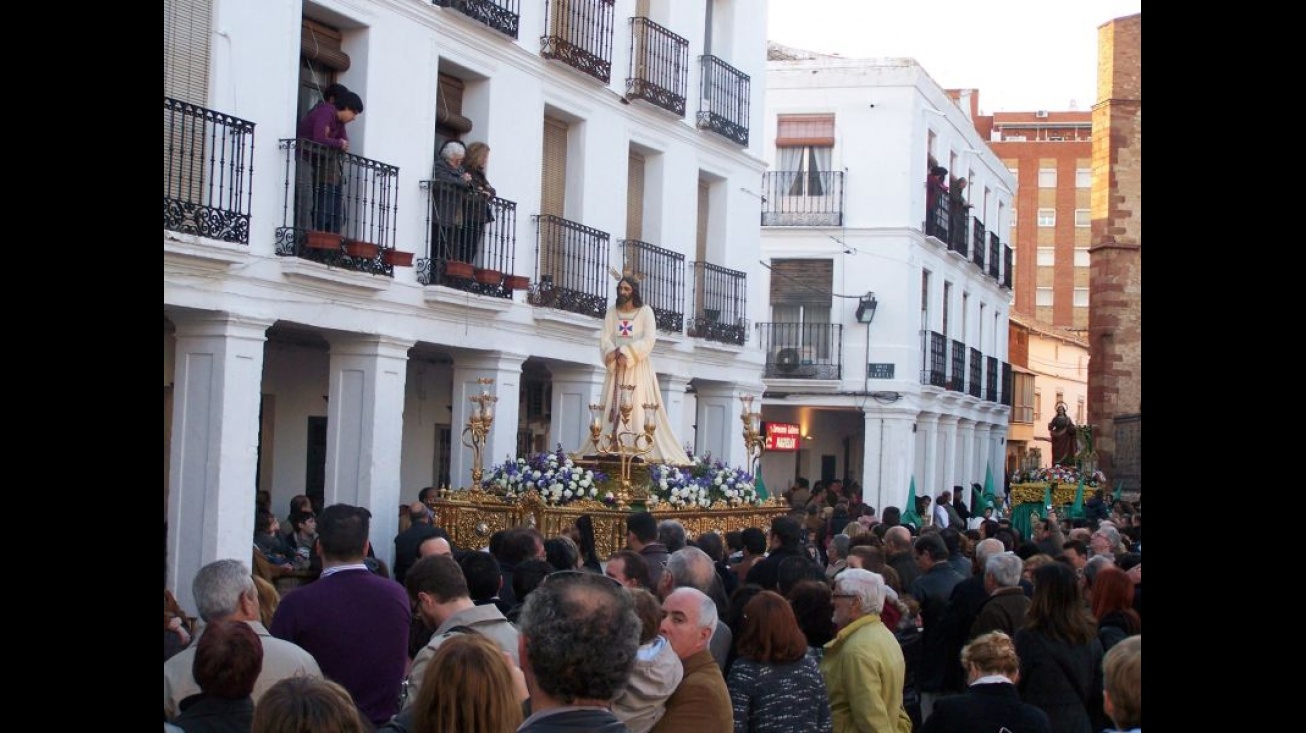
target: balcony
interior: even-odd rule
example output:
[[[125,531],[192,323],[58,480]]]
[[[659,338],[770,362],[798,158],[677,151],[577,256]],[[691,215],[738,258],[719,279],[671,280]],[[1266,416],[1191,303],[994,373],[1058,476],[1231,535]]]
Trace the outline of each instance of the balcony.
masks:
[[[683,254],[664,249],[638,240],[622,240],[624,266],[622,270],[636,273],[641,277],[640,292],[643,301],[653,309],[658,330],[678,334],[683,332],[684,323],[685,258]]]
[[[514,39],[518,39],[520,0],[431,0],[434,5],[444,7],[462,14],[490,28]]]
[[[511,299],[512,293],[502,278],[493,278],[492,273],[506,276],[515,272],[516,203],[505,199],[479,195],[467,186],[451,182],[426,180],[420,183],[421,189],[427,192],[426,256],[416,262],[418,281],[424,285],[440,285],[478,294]],[[469,273],[456,267],[451,271],[449,261],[470,264],[476,269]]]
[[[701,65],[700,105],[697,117],[697,127],[714,132],[742,146],[748,146],[749,133],[748,122],[750,81],[749,77],[715,56],[706,55],[700,57]]]
[[[972,225],[971,240],[971,250],[982,250],[985,245],[987,232],[984,224],[976,217]],[[968,253],[964,251],[962,253],[964,257]]]
[[[963,342],[954,339],[951,344],[951,377],[946,386],[949,390],[961,392],[965,392],[965,378],[967,350]]]
[[[983,358],[979,349],[971,348],[969,362],[969,378],[967,382],[968,395],[979,399],[982,395]]]
[[[998,387],[998,359],[995,357],[987,357],[986,381],[985,400],[991,402],[999,402]]]
[[[164,96],[164,229],[248,246],[252,189],[254,123]]]
[[[922,331],[922,351],[924,368],[921,373],[921,383],[937,387],[946,387],[946,351],[947,339],[940,333],[929,331]]]
[[[937,198],[933,206],[927,205],[925,225],[925,232],[927,236],[932,236],[944,243],[950,242],[949,234],[950,224],[949,202],[946,192]]]
[[[1003,244],[1003,260],[1002,285],[1009,290],[1012,288],[1013,249],[1010,245]]]
[[[843,226],[844,172],[771,171],[764,173],[761,226]]]
[[[1000,403],[1009,407],[1013,406],[1013,373],[1011,364],[1005,361],[1001,363],[1001,384],[1002,390]]]
[[[609,289],[613,286],[607,270],[610,237],[607,233],[553,215],[536,215],[537,231],[536,259],[537,265],[536,277],[526,299],[533,305],[601,318],[606,314]]]
[[[999,272],[1001,251],[999,239],[996,234],[990,233],[988,257],[987,274],[997,282],[999,279]]]
[[[688,41],[645,17],[631,17],[632,38],[630,62],[631,76],[626,81],[625,99],[641,99],[681,117],[685,115],[688,72]]]
[[[759,324],[760,337],[766,357],[763,377],[771,379],[795,379],[840,380],[841,376],[842,325],[825,323],[772,322]]]
[[[972,247],[971,257],[972,261],[980,270],[982,274],[985,267],[985,254],[987,249],[984,244],[983,240],[977,240],[976,246]],[[996,237],[996,235],[989,232],[990,236]]]
[[[558,60],[606,84],[610,81],[614,15],[613,0],[547,0],[547,34],[541,37],[541,57]]]
[[[376,274],[393,275],[393,267],[383,258],[384,250],[394,249],[397,208],[398,167],[340,151],[305,139],[282,139],[278,146],[286,152],[284,216],[283,225],[276,230],[276,254],[320,262],[334,267]]]
[[[734,345],[743,345],[747,340],[746,297],[746,273],[705,262],[693,262],[694,317],[690,321],[687,333],[692,337]]]
[[[964,259],[968,254],[968,245],[970,236],[969,227],[972,217],[967,214],[965,208],[960,211],[953,211],[951,216],[950,229],[948,233],[947,246],[949,251],[958,252]],[[974,223],[979,224],[978,219]]]

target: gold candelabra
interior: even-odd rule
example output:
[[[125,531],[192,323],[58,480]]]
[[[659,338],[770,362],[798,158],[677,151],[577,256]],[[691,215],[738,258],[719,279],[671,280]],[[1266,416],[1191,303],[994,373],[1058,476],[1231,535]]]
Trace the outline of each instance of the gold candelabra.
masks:
[[[473,451],[473,462],[471,473],[473,488],[480,488],[483,472],[483,450],[494,416],[494,405],[499,398],[489,392],[490,387],[494,382],[493,378],[481,377],[477,381],[481,388],[481,393],[469,397],[469,401],[474,404],[466,427],[463,432],[463,445]]]
[[[742,410],[739,416],[743,425],[743,437],[749,461],[750,472],[755,475],[759,472],[754,469],[765,450],[765,438],[761,431],[760,423],[761,413],[752,411],[752,405],[755,398],[751,395],[740,395]]]
[[[618,409],[620,424],[614,425],[611,433],[603,434],[604,420],[602,404],[590,404],[589,408],[592,414],[590,428],[592,440],[599,454],[606,456],[619,456],[621,487],[616,498],[619,508],[626,508],[631,500],[647,500],[646,489],[634,490],[631,479],[631,465],[634,458],[645,456],[653,450],[655,443],[654,435],[657,425],[657,411],[661,406],[656,403],[642,403],[644,422],[641,432],[631,429],[630,423],[633,410],[633,399],[634,385],[620,385]]]

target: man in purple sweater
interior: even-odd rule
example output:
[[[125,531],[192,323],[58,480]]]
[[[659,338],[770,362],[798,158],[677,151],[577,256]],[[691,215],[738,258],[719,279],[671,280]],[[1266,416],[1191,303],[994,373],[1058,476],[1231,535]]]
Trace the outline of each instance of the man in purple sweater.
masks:
[[[411,609],[405,590],[397,582],[371,573],[363,562],[369,545],[368,537],[371,513],[366,508],[339,504],[326,507],[318,519],[318,548],[324,570],[318,580],[287,593],[275,612],[270,629],[271,635],[295,643],[314,656],[324,676],[345,686],[364,715],[376,725],[385,724],[398,710],[398,696],[405,670]]]

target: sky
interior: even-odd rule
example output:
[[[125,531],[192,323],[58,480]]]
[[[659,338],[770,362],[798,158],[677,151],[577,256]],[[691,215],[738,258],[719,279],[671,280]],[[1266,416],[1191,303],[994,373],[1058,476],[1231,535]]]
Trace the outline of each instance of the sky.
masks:
[[[1141,12],[1140,0],[769,0],[768,40],[788,46],[852,58],[913,57],[942,88],[978,89],[981,113],[1043,110],[1090,110],[1096,99],[1098,26],[1113,19]]]

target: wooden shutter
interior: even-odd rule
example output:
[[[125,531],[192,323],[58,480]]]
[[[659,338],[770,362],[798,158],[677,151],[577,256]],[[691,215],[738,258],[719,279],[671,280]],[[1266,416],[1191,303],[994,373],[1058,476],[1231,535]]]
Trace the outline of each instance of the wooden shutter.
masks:
[[[777,119],[777,133],[775,145],[779,147],[834,147],[834,115],[780,115]]]
[[[342,49],[342,35],[340,31],[304,17],[301,24],[301,57],[315,65],[332,69],[338,72],[348,71],[351,63],[350,57]]]
[[[830,306],[832,302],[833,260],[819,259],[772,259],[771,264],[771,283],[770,296],[772,305]]]
[[[540,215],[563,217],[565,210],[566,173],[568,124],[557,119],[544,117],[541,196]],[[548,276],[555,282],[562,282],[564,264],[562,250],[565,239],[564,231],[553,223],[541,222],[539,236],[539,274],[541,278]]]
[[[456,139],[472,130],[473,122],[462,114],[465,83],[462,79],[445,73],[438,73],[438,79],[436,119],[437,123],[437,132],[443,134],[446,139]]]
[[[629,155],[628,172],[627,207],[626,239],[643,240],[642,230],[645,168],[645,160],[643,156],[632,151]]]
[[[208,106],[207,89],[211,32],[212,0],[164,0],[165,23],[164,34],[164,95],[182,101],[201,106]]]
[[[700,178],[698,184],[698,202],[696,244],[696,259],[700,261],[706,261],[709,217],[710,183]]]

